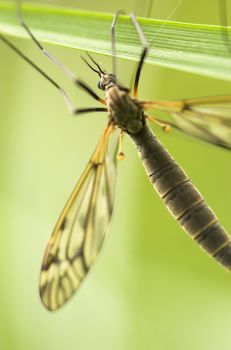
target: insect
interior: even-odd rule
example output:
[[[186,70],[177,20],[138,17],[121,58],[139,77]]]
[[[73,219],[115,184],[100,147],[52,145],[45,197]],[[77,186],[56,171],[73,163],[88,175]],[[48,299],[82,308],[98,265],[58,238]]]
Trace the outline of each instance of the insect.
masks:
[[[78,79],[52,55],[46,51],[30,30],[24,20],[18,6],[18,13],[21,23],[31,38],[43,53],[63,70],[73,80],[74,84],[82,89],[104,106],[92,108],[74,108],[69,98],[63,89],[7,39],[0,34],[0,39],[54,85],[62,94],[69,110],[74,114],[94,112],[105,112],[108,116],[108,122],[96,148],[77,184],[67,202],[60,216],[49,241],[43,259],[40,278],[40,294],[42,302],[47,309],[52,311],[61,307],[74,293],[78,289],[100,250],[107,233],[113,209],[115,190],[117,158],[123,158],[121,146],[122,135],[126,133],[134,142],[152,184],[171,213],[187,233],[206,251],[227,269],[231,270],[231,239],[203,198],[182,169],[158,140],[149,127],[148,120],[152,121],[167,131],[172,127],[220,147],[231,150],[231,95],[202,98],[196,98],[173,101],[142,101],[138,99],[138,86],[143,65],[148,52],[148,44],[140,26],[134,14],[130,14],[131,20],[138,33],[142,47],[142,51],[136,72],[132,91],[118,83],[116,73],[115,38],[115,25],[120,12],[116,13],[113,19],[111,28],[112,44],[112,60],[113,66],[112,73],[105,72],[89,53],[86,58],[82,58],[88,67],[99,76],[98,88],[105,92],[105,98],[101,98],[84,82]],[[147,110],[164,111],[172,117],[172,121],[167,123],[159,118],[148,116]],[[120,137],[116,144],[117,153],[113,147],[109,152],[108,146],[110,137],[117,128],[121,130]]]

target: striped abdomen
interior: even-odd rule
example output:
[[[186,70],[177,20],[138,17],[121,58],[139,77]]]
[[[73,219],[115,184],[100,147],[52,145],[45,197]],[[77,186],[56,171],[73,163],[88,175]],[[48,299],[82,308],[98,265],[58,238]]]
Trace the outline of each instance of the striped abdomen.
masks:
[[[205,202],[203,198],[182,169],[175,161],[153,134],[148,126],[146,124],[139,133],[129,135],[135,143],[150,180],[171,213],[190,236],[203,248],[227,269],[231,269],[231,243],[230,236],[220,224],[214,213]]]

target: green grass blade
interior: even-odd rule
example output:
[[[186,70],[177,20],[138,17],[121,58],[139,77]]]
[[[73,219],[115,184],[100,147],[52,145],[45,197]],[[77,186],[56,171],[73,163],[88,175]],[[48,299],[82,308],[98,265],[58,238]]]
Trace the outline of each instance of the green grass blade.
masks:
[[[231,80],[231,53],[225,44],[224,40],[224,28],[217,26],[170,22],[165,23],[164,21],[142,18],[137,18],[148,41],[151,45],[148,57],[146,62],[150,63],[208,76],[221,79]],[[109,55],[111,55],[111,49],[110,28],[113,14],[91,12],[55,7],[51,7],[26,3],[23,7],[23,13],[27,23],[37,38],[41,41],[58,45]],[[137,34],[128,16],[120,16],[116,29],[116,46],[117,56],[132,60],[138,60],[141,52],[141,45]],[[0,2],[0,33],[9,35],[28,38],[28,36],[23,29],[19,25],[14,6],[8,2]],[[231,28],[227,28],[227,32],[231,40]]]

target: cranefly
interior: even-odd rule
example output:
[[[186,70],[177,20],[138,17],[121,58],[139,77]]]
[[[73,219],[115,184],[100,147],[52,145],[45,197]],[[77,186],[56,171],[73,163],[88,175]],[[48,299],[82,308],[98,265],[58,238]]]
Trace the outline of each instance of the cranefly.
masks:
[[[56,310],[67,301],[79,287],[99,252],[107,233],[113,209],[116,177],[116,167],[117,159],[123,157],[121,146],[122,135],[126,133],[134,142],[152,184],[171,213],[187,233],[203,248],[227,269],[231,270],[231,239],[203,198],[182,169],[158,140],[149,127],[147,121],[151,120],[166,131],[173,127],[218,146],[231,150],[231,96],[223,96],[187,99],[174,101],[142,101],[138,99],[138,88],[140,76],[145,59],[148,53],[148,44],[134,14],[130,14],[131,20],[138,33],[142,47],[142,51],[136,72],[132,91],[118,83],[116,73],[115,38],[115,25],[120,12],[115,14],[111,27],[113,68],[111,73],[106,73],[89,53],[83,60],[99,77],[98,88],[105,92],[105,97],[101,98],[84,82],[75,77],[75,75],[45,49],[35,37],[25,22],[20,11],[19,3],[17,3],[17,9],[21,24],[38,48],[50,59],[78,86],[84,90],[97,101],[103,105],[103,107],[75,108],[63,88],[35,64],[7,39],[0,34],[0,39],[32,66],[60,91],[65,100],[69,111],[73,114],[79,114],[89,112],[106,112],[108,116],[108,123],[91,158],[65,206],[58,220],[47,246],[43,260],[40,279],[40,293],[41,299],[46,308],[50,310]],[[121,129],[116,158],[114,148],[108,149],[109,137],[117,129]],[[172,117],[172,121],[167,123],[159,118],[148,116],[147,110],[164,111]]]

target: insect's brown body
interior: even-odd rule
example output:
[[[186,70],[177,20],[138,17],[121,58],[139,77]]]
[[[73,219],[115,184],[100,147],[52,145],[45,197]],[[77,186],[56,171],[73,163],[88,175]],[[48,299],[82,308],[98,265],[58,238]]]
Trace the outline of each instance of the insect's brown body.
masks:
[[[117,126],[123,130],[128,133],[132,133],[139,132],[144,124],[144,112],[141,104],[135,99],[130,96],[127,91],[122,90],[115,84],[111,86],[106,86],[105,96],[106,98],[106,104],[108,108],[109,117]]]
[[[147,125],[144,125],[139,133],[129,135],[133,140],[136,146],[150,180],[156,190],[171,213],[189,235],[203,248],[225,267],[231,270],[231,243],[229,234],[225,230],[218,221],[217,217],[204,200],[202,196],[195,187],[182,169],[158,140]]]
[[[188,234],[219,262],[227,268],[231,270],[231,240],[229,235],[221,225],[214,213],[209,207],[202,196],[192,183],[181,167],[177,163],[154,135],[146,123],[142,104],[139,100],[132,98],[128,92],[120,89],[116,84],[111,82],[105,85],[106,104],[108,108],[109,117],[116,125],[127,133],[131,137],[135,144],[139,153],[149,178],[154,187],[169,210],[174,217]]]
[[[46,308],[50,310],[55,310],[62,306],[74,293],[78,289],[98,254],[107,233],[113,209],[116,178],[116,159],[114,150],[108,151],[108,144],[110,136],[116,126],[129,135],[135,144],[140,155],[149,178],[158,193],[171,213],[189,235],[203,248],[227,269],[231,270],[231,242],[230,237],[185,173],[154,135],[146,122],[148,118],[153,120],[164,128],[171,126],[198,138],[224,148],[231,150],[231,95],[227,96],[187,99],[175,101],[138,101],[138,85],[143,64],[148,51],[148,44],[134,14],[129,15],[139,35],[143,48],[134,81],[133,91],[119,85],[116,76],[115,45],[115,25],[120,12],[115,13],[111,27],[113,62],[113,73],[106,73],[92,57],[88,54],[91,64],[84,58],[85,63],[100,77],[98,87],[105,92],[105,99],[100,97],[85,83],[79,79],[43,47],[30,30],[23,18],[20,9],[19,2],[16,2],[19,21],[38,48],[52,61],[78,86],[103,105],[103,107],[75,108],[63,88],[42,70],[11,42],[0,34],[0,40],[10,47],[17,54],[48,80],[63,96],[69,111],[76,115],[91,112],[104,112],[108,114],[109,121],[89,162],[66,204],[60,216],[47,246],[42,265],[40,280],[40,293],[41,299]],[[171,115],[173,121],[167,123],[157,118],[148,117],[145,112],[150,109],[165,112]]]

